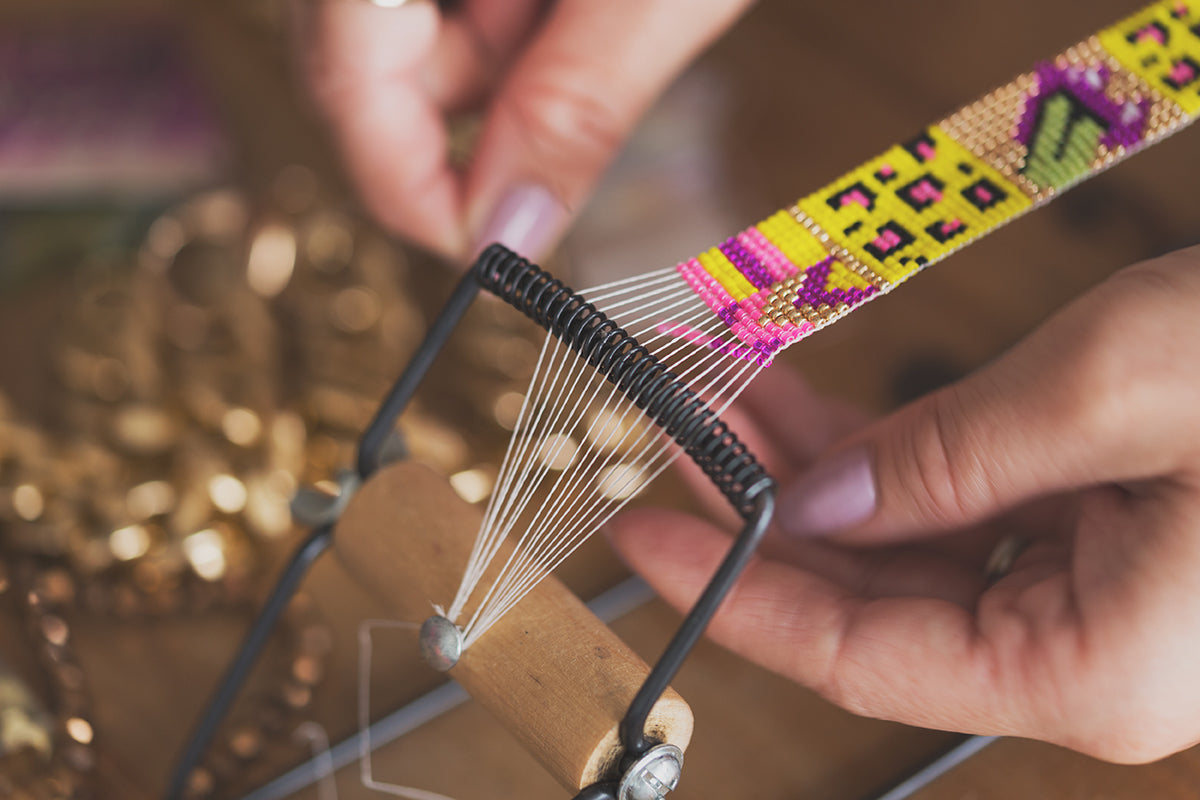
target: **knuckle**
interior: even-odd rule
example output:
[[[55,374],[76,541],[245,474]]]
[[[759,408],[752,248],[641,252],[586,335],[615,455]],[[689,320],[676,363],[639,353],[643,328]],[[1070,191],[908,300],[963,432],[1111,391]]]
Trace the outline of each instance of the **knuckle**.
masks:
[[[1122,348],[1110,341],[1106,333],[1099,331],[1090,335],[1071,353],[1062,378],[1058,383],[1060,390],[1052,418],[1079,441],[1102,443],[1110,441],[1112,434],[1123,428],[1125,388],[1130,376],[1130,368]]]
[[[560,74],[543,75],[524,83],[511,99],[510,111],[529,139],[532,152],[538,158],[577,165],[581,163],[596,167],[601,166],[623,141],[627,124],[619,112],[588,87],[588,82],[571,78],[568,70]]]
[[[1150,763],[1161,759],[1185,747],[1188,743],[1174,743],[1153,721],[1154,717],[1142,709],[1124,707],[1116,710],[1100,732],[1092,730],[1074,739],[1069,738],[1064,744],[1073,749],[1098,759],[1112,763],[1132,765]]]
[[[832,704],[852,714],[867,717],[879,717],[879,704],[858,686],[852,685],[843,680],[839,680],[836,675],[831,675],[829,679],[813,688],[821,697]]]
[[[1140,659],[1126,662],[1126,666],[1135,670],[1146,678],[1132,684],[1122,681],[1119,690],[1114,691],[1113,654],[1108,654],[1101,660],[1085,661],[1059,675],[1057,694],[1062,700],[1055,715],[1057,734],[1046,738],[1095,758],[1117,764],[1143,764],[1156,761],[1195,744],[1195,723],[1186,695],[1181,696],[1171,689],[1172,680]]]
[[[955,524],[970,516],[974,508],[983,507],[987,483],[981,477],[978,460],[972,454],[972,448],[965,443],[966,435],[960,412],[959,386],[952,386],[931,395],[917,407],[915,424],[903,426],[895,449],[895,473],[898,477],[899,489],[916,505],[915,511],[923,519],[946,526]]]
[[[1177,298],[1184,293],[1196,290],[1200,283],[1200,244],[1132,265],[1115,273],[1110,282],[1125,284],[1126,291],[1132,290],[1145,296],[1147,300],[1155,302]]]
[[[1075,434],[1097,442],[1115,442],[1150,408],[1160,404],[1162,384],[1176,373],[1175,362],[1188,354],[1180,351],[1190,339],[1176,325],[1194,329],[1194,311],[1185,300],[1200,290],[1200,269],[1192,275],[1178,269],[1177,259],[1161,258],[1120,271],[1103,284],[1090,311],[1068,349],[1059,357],[1059,417]]]

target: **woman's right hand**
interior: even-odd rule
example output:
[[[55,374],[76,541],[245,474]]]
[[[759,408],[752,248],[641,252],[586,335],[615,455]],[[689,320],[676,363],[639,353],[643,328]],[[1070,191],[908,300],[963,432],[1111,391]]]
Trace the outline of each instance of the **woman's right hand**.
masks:
[[[1125,269],[1059,313],[1004,356],[982,370],[872,424],[848,431],[850,418],[777,375],[764,376],[747,394],[753,418],[736,429],[779,476],[801,472],[780,495],[775,539],[748,568],[709,628],[713,639],[859,713],[933,728],[1043,739],[1118,763],[1151,761],[1200,742],[1200,369],[1200,246]],[[675,512],[650,510],[628,513],[612,525],[613,541],[629,564],[679,609],[690,607],[728,548],[728,538],[712,525]],[[1013,533],[1028,544],[1007,570],[992,571],[988,554]]]

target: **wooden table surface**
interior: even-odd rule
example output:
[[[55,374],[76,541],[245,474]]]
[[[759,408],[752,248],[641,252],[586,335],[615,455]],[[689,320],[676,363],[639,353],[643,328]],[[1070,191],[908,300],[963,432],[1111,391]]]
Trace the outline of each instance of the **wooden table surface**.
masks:
[[[1084,4],[1024,0],[991,4],[928,2],[876,3],[859,0],[822,4],[764,1],[701,61],[698,70],[719,77],[724,105],[710,134],[719,145],[713,156],[737,227],[711,231],[710,242],[809,191],[1046,56],[1132,10],[1137,3],[1107,0]],[[820,388],[875,411],[886,411],[930,377],[964,372],[992,358],[1068,300],[1127,263],[1200,240],[1200,130],[1191,130],[1074,191],[1049,208],[1008,227],[788,353],[787,361]],[[682,785],[672,797],[855,800],[866,797],[953,741],[953,736],[854,717],[706,642],[699,647],[674,685],[693,705],[697,723]],[[144,624],[78,619],[73,630],[96,702],[96,728],[101,732],[101,798],[156,797],[181,740],[249,618],[232,613]],[[338,182],[336,161],[288,78],[281,51],[267,29],[245,25],[231,10],[233,0],[205,3],[194,0],[178,7],[242,154],[239,170],[247,186],[260,186],[288,162],[309,163],[330,182]],[[1002,741],[917,795],[917,800],[1015,800],[1034,797],[1098,800],[1191,800],[1200,796],[1200,748],[1145,767],[1112,766],[1043,743]],[[381,750],[375,757],[376,778],[445,793],[458,800],[565,797],[564,793],[478,708],[468,703]],[[304,587],[334,627],[334,655],[311,712],[335,740],[354,731],[356,626],[380,611],[335,562],[319,563]],[[382,652],[390,679],[375,687],[378,713],[394,707],[438,683],[398,642]],[[647,658],[657,654],[679,618],[657,601],[616,622],[613,628]],[[601,543],[593,543],[567,567],[569,582],[586,597],[617,582],[624,572]],[[301,748],[249,766],[243,783],[256,786],[301,756]],[[4,298],[0,332],[9,336],[24,323],[25,298]],[[1,12],[15,19],[82,4],[20,1]],[[336,776],[340,799],[378,797],[359,785],[355,767]],[[32,367],[5,356],[5,379]],[[0,642],[17,641],[11,619],[0,622]],[[106,4],[159,8],[155,2]],[[312,789],[296,797],[319,798]]]

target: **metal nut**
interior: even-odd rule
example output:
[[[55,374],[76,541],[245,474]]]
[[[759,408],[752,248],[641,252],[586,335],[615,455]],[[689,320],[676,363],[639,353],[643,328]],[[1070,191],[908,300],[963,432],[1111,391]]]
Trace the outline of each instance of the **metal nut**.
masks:
[[[677,746],[669,744],[660,744],[650,749],[626,771],[619,785],[618,796],[619,800],[664,800],[665,796],[677,786],[681,775],[683,763],[683,753]]]

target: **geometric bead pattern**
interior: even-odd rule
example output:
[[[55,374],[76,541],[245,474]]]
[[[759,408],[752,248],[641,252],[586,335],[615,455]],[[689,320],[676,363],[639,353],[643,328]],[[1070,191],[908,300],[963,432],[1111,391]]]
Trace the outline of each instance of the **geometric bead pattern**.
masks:
[[[1188,114],[1200,113],[1200,0],[1168,0],[1149,7],[1100,33],[1099,40],[1108,52],[1127,69],[1139,75],[1154,89],[1173,100]]]
[[[927,130],[797,203],[798,209],[890,285],[898,284],[921,268],[945,256],[1029,207],[1032,202],[1014,184],[935,127]]]
[[[1200,112],[1200,0],[1163,0],[1069,49],[803,199],[677,267],[680,276],[734,334],[739,344],[725,351],[767,366],[778,351],[832,322],[993,229],[1048,201],[1056,194],[1192,122]]]
[[[1099,37],[1092,37],[943,120],[938,127],[1017,185],[1036,203],[1050,199],[1055,193],[1129,155],[1134,150],[1170,134],[1188,121],[1187,115],[1177,103],[1151,88],[1142,77],[1128,70],[1102,48]]]

